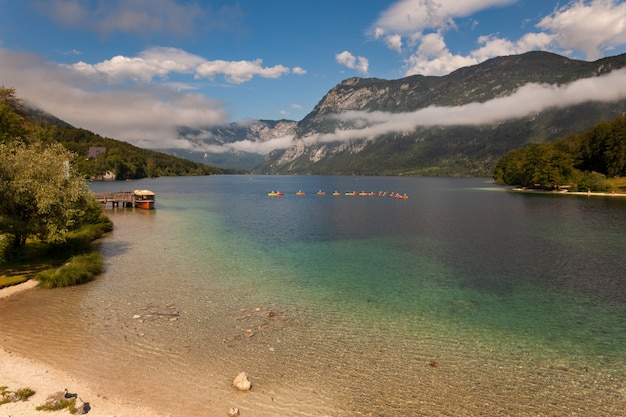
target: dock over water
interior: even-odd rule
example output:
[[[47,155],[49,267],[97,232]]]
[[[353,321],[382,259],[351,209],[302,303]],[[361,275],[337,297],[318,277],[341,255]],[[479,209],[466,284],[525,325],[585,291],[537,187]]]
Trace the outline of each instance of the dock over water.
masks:
[[[123,207],[133,207],[134,200],[133,193],[129,191],[122,191],[118,192],[103,192],[95,193],[95,199],[106,206],[109,202],[113,207],[119,207],[120,205]]]
[[[148,190],[135,190],[133,191],[103,192],[94,193],[96,200],[105,206],[110,203],[114,207],[135,207],[147,209],[154,209],[154,193]]]

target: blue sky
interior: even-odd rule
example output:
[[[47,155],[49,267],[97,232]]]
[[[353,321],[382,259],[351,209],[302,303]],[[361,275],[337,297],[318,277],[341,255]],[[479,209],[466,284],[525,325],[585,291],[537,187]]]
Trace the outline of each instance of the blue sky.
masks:
[[[396,79],[415,74],[444,75],[460,67],[477,64],[489,58],[535,50],[551,51],[576,59],[593,60],[626,52],[626,3],[615,0],[399,0],[395,1],[323,0],[304,2],[289,0],[241,0],[237,2],[210,0],[0,0],[0,84],[17,89],[18,96],[78,127],[145,147],[189,147],[175,135],[174,126],[205,127],[249,119],[302,119],[329,90],[344,79],[357,76]]]

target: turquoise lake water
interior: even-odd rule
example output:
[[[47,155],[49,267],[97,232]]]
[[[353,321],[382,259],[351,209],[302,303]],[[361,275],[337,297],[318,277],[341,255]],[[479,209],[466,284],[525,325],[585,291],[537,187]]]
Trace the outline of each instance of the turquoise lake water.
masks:
[[[511,192],[484,179],[357,177],[211,176],[91,184],[94,191],[115,191],[147,188],[157,193],[157,210],[105,209],[115,224],[114,232],[97,244],[106,258],[106,273],[93,283],[81,287],[51,291],[38,290],[0,305],[3,345],[32,356],[69,367],[77,361],[84,365],[76,372],[107,388],[175,416],[223,415],[233,405],[249,415],[338,416],[617,415],[626,408],[626,198],[550,195]],[[231,381],[241,371],[247,371],[254,388],[248,393],[234,392]],[[346,191],[405,192],[409,199],[344,195]],[[70,329],[61,336],[53,330],[55,322]],[[268,197],[271,190],[283,190],[284,197]]]

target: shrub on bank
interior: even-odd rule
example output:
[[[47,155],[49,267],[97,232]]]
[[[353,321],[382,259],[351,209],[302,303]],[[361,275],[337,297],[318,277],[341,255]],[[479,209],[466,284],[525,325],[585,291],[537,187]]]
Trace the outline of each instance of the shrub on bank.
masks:
[[[42,286],[48,288],[63,287],[81,284],[89,282],[95,279],[95,277],[104,271],[104,257],[100,254],[96,252],[92,252],[83,254],[72,256],[67,263],[58,268],[39,273],[35,278],[40,281]]]

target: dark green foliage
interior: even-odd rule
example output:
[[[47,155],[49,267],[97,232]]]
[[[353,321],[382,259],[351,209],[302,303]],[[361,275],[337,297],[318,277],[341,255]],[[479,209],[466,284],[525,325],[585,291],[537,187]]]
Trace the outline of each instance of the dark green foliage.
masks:
[[[88,218],[92,219],[100,211],[93,195],[86,187],[86,182],[74,172],[71,164],[73,155],[59,144],[55,143],[48,145],[36,142],[30,145],[15,141],[9,145],[0,144],[0,225],[0,234],[10,237],[11,246],[18,249],[24,246],[27,238],[34,237],[47,242],[62,241],[67,233],[80,227]]]
[[[16,97],[14,89],[2,86],[0,89],[0,143],[6,143],[23,138],[28,132],[26,121],[26,111],[20,100]]]
[[[492,175],[497,182],[525,187],[539,187],[547,189],[568,185],[575,190],[607,191],[608,186],[605,180],[609,177],[626,176],[626,116],[622,116],[608,122],[602,122],[596,126],[578,135],[569,135],[553,143],[535,144],[510,151],[499,160]]]
[[[68,233],[65,240],[52,243],[47,243],[36,240],[29,240],[26,246],[19,250],[2,245],[5,239],[0,236],[0,287],[12,285],[31,279],[44,279],[49,278],[51,287],[87,282],[93,279],[102,270],[98,263],[99,255],[94,252],[93,241],[99,238],[112,229],[112,222],[101,213],[97,223],[86,224],[78,230]],[[96,256],[95,263],[80,261],[81,257],[72,259],[77,255]],[[66,265],[62,269],[57,269],[60,265]]]
[[[581,135],[580,154],[581,159],[580,168],[584,170],[600,172],[610,177],[622,176],[626,176],[626,117],[621,117],[609,122],[601,123],[589,131]]]
[[[47,255],[55,258],[64,257],[66,258],[73,255],[87,253],[93,250],[92,245],[93,241],[101,237],[105,234],[113,229],[113,222],[102,213],[96,221],[86,224],[80,229],[69,233],[63,241],[53,243],[49,244],[46,251]]]

